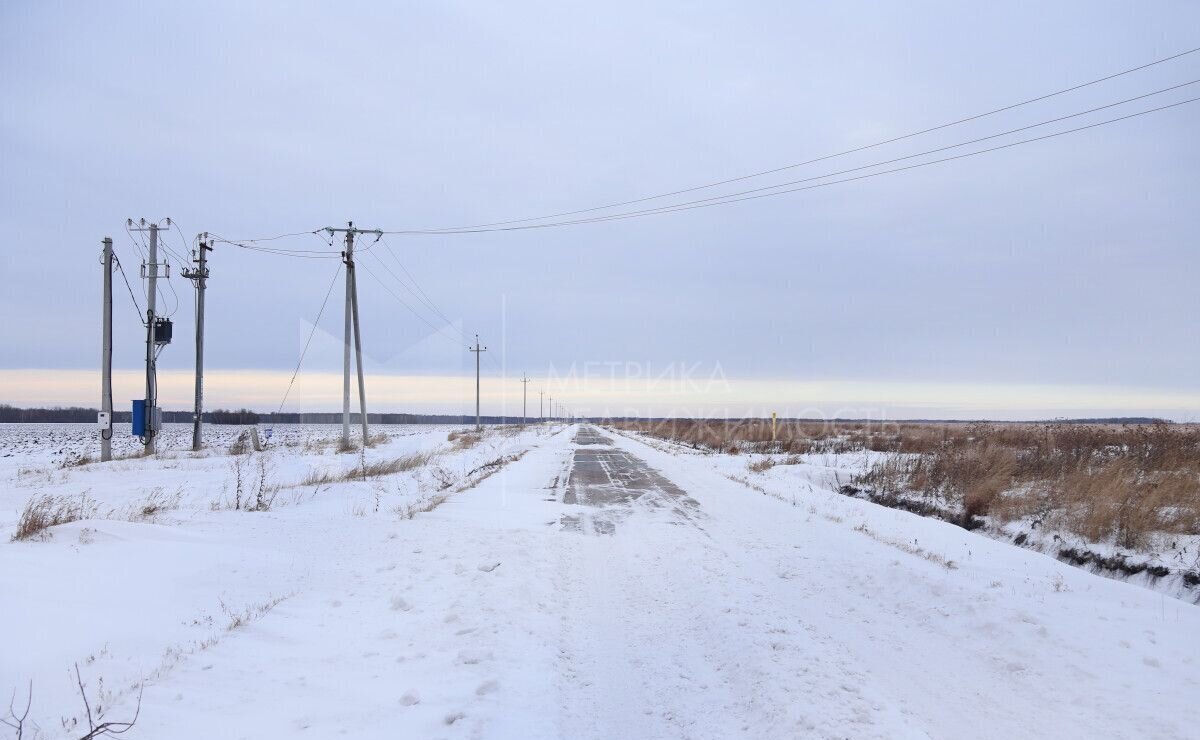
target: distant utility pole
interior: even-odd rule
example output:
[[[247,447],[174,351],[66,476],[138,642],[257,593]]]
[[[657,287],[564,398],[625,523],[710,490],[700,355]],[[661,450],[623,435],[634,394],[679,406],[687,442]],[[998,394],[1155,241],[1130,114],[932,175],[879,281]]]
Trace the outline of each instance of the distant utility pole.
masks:
[[[529,379],[523,374],[521,382],[523,386],[523,400],[522,427],[526,426],[526,418],[527,414],[526,410],[527,406],[527,386]]]
[[[467,350],[475,353],[476,361],[476,431],[481,431],[480,410],[480,353],[488,350],[486,347],[480,347],[478,335],[476,333],[475,338],[475,344],[474,348],[468,346]]]
[[[101,443],[101,461],[106,462],[111,460],[112,416],[112,285],[113,251],[112,239],[107,237],[103,239],[103,250],[102,263],[104,268],[102,308],[102,394],[101,407],[98,419]]]
[[[195,378],[193,428],[193,451],[202,450],[203,375],[204,328],[206,283],[209,273],[207,266],[207,252],[212,251],[207,233],[199,235],[199,247],[193,258],[197,266],[193,269],[184,269],[179,272],[185,278],[193,281],[197,294],[195,326]]]
[[[361,346],[361,335],[356,284],[356,274],[353,257],[354,237],[358,234],[375,234],[381,236],[380,230],[356,229],[350,221],[346,229],[327,227],[323,230],[332,236],[337,233],[345,233],[345,250],[342,254],[346,270],[344,335],[343,429],[342,442],[344,448],[350,447],[350,356],[352,339],[355,350],[363,448],[367,445],[369,437],[368,418],[365,402],[365,388]]]
[[[554,408],[554,402],[551,394],[548,398],[548,403],[549,417],[546,419],[553,422]]]
[[[543,404],[544,398],[544,391],[539,391],[539,421],[544,422],[545,420]]]

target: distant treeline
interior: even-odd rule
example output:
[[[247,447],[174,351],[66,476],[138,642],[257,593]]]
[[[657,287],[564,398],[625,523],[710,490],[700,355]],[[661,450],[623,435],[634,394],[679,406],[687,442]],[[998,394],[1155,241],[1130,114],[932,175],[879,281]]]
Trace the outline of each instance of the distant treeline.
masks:
[[[246,409],[234,410],[218,409],[203,413],[205,423],[235,425],[303,423],[308,424],[341,424],[343,414],[336,412],[297,413],[260,413]],[[54,408],[19,408],[0,403],[0,423],[96,423],[98,409],[78,407]],[[368,421],[373,424],[474,424],[474,415],[431,415],[392,413],[368,413]],[[189,411],[169,411],[163,410],[163,423],[191,423],[194,415]],[[521,422],[521,417],[482,416],[480,421],[487,424],[508,424]],[[131,423],[131,411],[114,410],[113,423]],[[360,423],[360,415],[352,412],[351,419],[354,424]]]

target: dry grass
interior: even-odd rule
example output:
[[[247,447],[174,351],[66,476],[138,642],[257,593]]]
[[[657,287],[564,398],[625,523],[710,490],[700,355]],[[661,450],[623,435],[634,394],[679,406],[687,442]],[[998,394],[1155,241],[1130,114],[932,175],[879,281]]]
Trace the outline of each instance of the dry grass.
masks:
[[[480,442],[482,435],[476,432],[460,431],[455,431],[448,434],[447,441],[454,443],[456,449],[460,450],[471,449]]]
[[[772,440],[771,423],[769,419],[665,419],[654,421],[625,421],[612,424],[617,429],[638,432],[666,440],[683,443],[695,449],[733,454],[744,453],[786,453],[795,454],[848,452],[859,449],[892,450],[902,443],[894,423],[820,422],[781,421],[777,424],[775,441]]]
[[[381,460],[369,463],[364,463],[347,471],[344,480],[362,480],[414,470],[427,464],[431,458],[431,454],[426,452],[418,452],[387,460]]]
[[[1093,542],[1110,541],[1127,549],[1142,546],[1153,533],[1200,535],[1200,428],[1166,425],[1057,425],[975,425],[945,436],[941,444],[919,455],[887,455],[857,481],[885,493],[912,492],[959,510],[962,524],[969,526],[985,515],[1004,521],[1027,517],[1039,525],[1065,530]]]
[[[183,493],[182,488],[177,489],[174,493],[168,494],[161,487],[156,487],[148,493],[144,499],[131,505],[127,517],[131,521],[144,521],[153,519],[162,514],[178,508],[182,499]]]
[[[977,526],[985,515],[1004,521],[1027,517],[1037,526],[1059,528],[1095,542],[1110,541],[1127,548],[1143,546],[1152,533],[1200,535],[1200,426],[1164,424],[967,424],[832,422],[780,422],[772,443],[770,420],[674,420],[651,422],[621,422],[613,425],[706,451],[732,453],[834,453],[867,450],[887,453],[854,481],[876,500],[953,519],[967,527]],[[747,467],[759,473],[776,463],[754,460]]]
[[[371,462],[363,461],[343,471],[317,470],[311,472],[295,486],[316,486],[332,483],[366,479],[410,471],[428,464],[433,457],[433,453],[425,452],[418,452],[390,459]]]
[[[763,457],[756,460],[753,460],[747,463],[747,468],[750,472],[761,473],[773,467],[777,464],[773,458],[767,457]]]
[[[12,541],[23,541],[49,538],[49,528],[59,525],[95,517],[98,512],[98,504],[84,493],[77,497],[58,496],[47,494],[32,497],[27,503],[18,521],[17,529],[12,537]]]

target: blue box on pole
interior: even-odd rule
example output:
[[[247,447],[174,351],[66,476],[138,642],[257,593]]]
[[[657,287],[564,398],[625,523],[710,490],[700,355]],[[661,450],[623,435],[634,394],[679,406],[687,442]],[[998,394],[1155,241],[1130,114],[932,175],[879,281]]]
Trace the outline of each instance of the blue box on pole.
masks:
[[[146,419],[146,415],[145,411],[146,407],[144,399],[137,399],[132,401],[132,435],[140,437],[145,435]]]

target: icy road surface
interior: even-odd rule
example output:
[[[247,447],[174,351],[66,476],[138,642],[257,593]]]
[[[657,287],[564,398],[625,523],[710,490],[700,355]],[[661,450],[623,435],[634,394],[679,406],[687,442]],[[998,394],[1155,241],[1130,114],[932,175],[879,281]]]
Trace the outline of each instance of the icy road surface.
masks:
[[[252,521],[254,543],[210,524],[176,535],[191,557],[238,561],[237,571],[259,572],[261,593],[291,594],[274,608],[148,676],[139,723],[129,738],[733,738],[1197,738],[1194,704],[1200,693],[1200,609],[1141,588],[1102,578],[950,525],[817,490],[800,492],[795,506],[757,492],[685,457],[602,429],[569,427],[556,434],[526,433],[508,443],[525,453],[474,487],[413,518],[298,505],[264,515],[222,512],[216,521]],[[63,582],[54,608],[79,616],[69,627],[101,645],[121,606],[91,615]],[[41,670],[37,681],[53,683],[66,667],[45,668],[27,634],[8,634],[17,662],[0,655],[5,680]],[[43,608],[40,586],[27,591],[2,569],[10,609]],[[56,542],[0,545],[0,561],[19,547],[24,563],[61,545]],[[130,710],[136,696],[125,690],[107,710],[116,718]],[[159,589],[133,572],[120,576],[124,589]],[[145,537],[125,522],[120,538]]]

